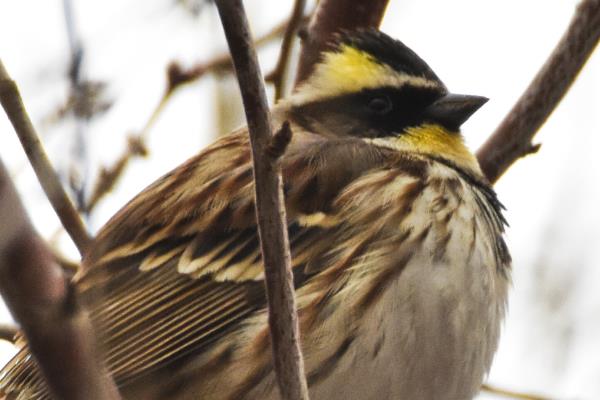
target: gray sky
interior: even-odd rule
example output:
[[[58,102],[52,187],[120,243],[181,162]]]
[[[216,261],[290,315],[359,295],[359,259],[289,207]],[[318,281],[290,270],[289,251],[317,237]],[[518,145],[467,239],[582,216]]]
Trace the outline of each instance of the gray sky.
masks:
[[[489,381],[493,384],[563,398],[600,399],[600,291],[596,290],[600,281],[600,211],[600,162],[596,155],[600,142],[600,54],[595,53],[567,96],[542,129],[536,140],[543,144],[539,153],[515,164],[496,186],[511,226],[506,236],[514,259],[514,287],[511,294],[509,316]],[[500,2],[469,0],[404,0],[391,2],[382,29],[402,41],[424,58],[453,92],[483,95],[492,99],[465,124],[463,132],[471,149],[476,149],[495,128],[545,60],[567,26],[576,4],[574,0],[507,0]],[[173,58],[188,65],[226,50],[216,13],[209,8],[198,17],[191,16],[167,0],[106,1],[75,1],[75,14],[85,51],[83,70],[87,78],[108,82],[108,96],[116,101],[110,111],[85,127],[90,161],[87,167],[91,180],[101,165],[110,165],[125,147],[125,134],[141,127],[164,90],[164,68]],[[26,105],[56,167],[66,172],[76,124],[68,119],[54,124],[48,120],[69,91],[66,75],[69,57],[61,0],[21,0],[0,2],[0,56],[21,89]],[[212,98],[217,86],[211,77],[178,91],[148,137],[152,158],[133,162],[115,193],[100,204],[88,223],[94,232],[129,199],[149,183],[196,152],[213,139],[216,128]],[[34,224],[45,237],[54,239],[71,256],[77,255],[65,234],[56,235],[59,224],[42,193],[4,114],[0,116],[0,156],[12,172]],[[247,1],[255,34],[263,32],[286,17],[292,1]],[[271,70],[279,46],[273,45],[260,52],[264,72]],[[14,350],[0,341],[0,365]],[[0,321],[8,321],[8,313],[0,306]]]

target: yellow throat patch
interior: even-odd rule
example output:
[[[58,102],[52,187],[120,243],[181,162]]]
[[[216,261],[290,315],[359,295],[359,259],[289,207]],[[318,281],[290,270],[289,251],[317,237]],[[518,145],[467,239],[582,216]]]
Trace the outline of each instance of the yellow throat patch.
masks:
[[[393,137],[370,139],[365,139],[375,144],[399,150],[424,154],[441,157],[451,161],[459,166],[479,173],[481,172],[479,164],[476,158],[466,146],[460,133],[458,132],[451,132],[439,125],[435,124],[425,124],[420,126],[406,128],[404,132],[398,136]]]

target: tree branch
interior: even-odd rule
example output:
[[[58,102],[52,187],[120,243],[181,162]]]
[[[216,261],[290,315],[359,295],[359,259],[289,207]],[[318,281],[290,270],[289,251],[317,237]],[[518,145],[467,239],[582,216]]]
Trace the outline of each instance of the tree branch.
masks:
[[[303,42],[296,80],[296,86],[303,82],[312,72],[314,65],[318,62],[321,52],[327,48],[334,34],[343,30],[352,30],[360,28],[378,27],[382,20],[389,0],[356,1],[352,0],[320,0],[316,10],[312,17],[307,30],[301,36]]]
[[[54,261],[53,256],[39,236],[34,231],[25,213],[6,170],[0,161],[0,249],[0,292],[11,312],[22,328],[28,340],[29,345],[44,375],[51,390],[58,399],[87,399],[97,400],[106,399],[118,399],[119,395],[115,386],[108,374],[104,372],[94,347],[93,333],[86,313],[78,306],[74,289]]]
[[[64,117],[70,110],[74,118],[75,126],[73,134],[73,142],[70,147],[71,157],[68,173],[69,187],[78,210],[86,214],[86,184],[89,178],[89,155],[90,155],[87,130],[88,124],[93,117],[108,110],[111,106],[111,102],[104,99],[104,93],[107,85],[103,82],[92,81],[84,77],[83,62],[86,54],[77,28],[72,0],[63,0],[63,9],[66,32],[70,50],[70,58],[68,76],[70,85],[67,103],[64,109]]]
[[[295,0],[292,14],[285,30],[277,63],[274,69],[265,79],[268,82],[273,82],[275,89],[275,101],[281,99],[284,95],[286,78],[288,73],[293,40],[300,28],[304,20],[304,11],[306,4],[306,0]]]
[[[187,69],[176,62],[172,62],[167,68],[167,84],[163,95],[138,133],[131,134],[128,139],[128,146],[113,166],[101,170],[92,190],[92,194],[86,204],[85,211],[89,214],[102,198],[112,190],[126,168],[130,160],[138,156],[145,157],[148,153],[145,143],[149,132],[175,91],[185,85],[193,82],[210,73],[220,74],[232,72],[231,56],[227,53],[215,57],[207,62],[199,63]],[[275,26],[263,35],[256,39],[255,46],[259,46],[269,43],[282,35],[289,24],[287,20]]]
[[[299,332],[288,239],[280,169],[277,157],[285,148],[285,144],[291,137],[291,132],[285,126],[274,142],[271,133],[271,125],[266,96],[258,63],[241,0],[216,0],[217,5],[233,60],[243,100],[251,141],[254,171],[257,220],[263,258],[268,302],[270,330],[275,371],[282,400],[308,400],[308,392],[299,340]]]
[[[0,60],[0,101],[16,132],[44,191],[60,220],[81,254],[84,253],[91,240],[79,215],[63,188],[55,171],[52,167],[43,148],[38,136],[26,112],[16,84],[10,77]]]
[[[189,68],[185,69],[179,64],[175,62],[170,65],[167,72],[168,78],[168,84],[165,93],[167,94],[176,90],[181,86],[192,82],[202,77],[208,73],[220,73],[231,72],[232,68],[232,59],[230,54],[224,53],[205,63],[199,63]],[[258,47],[268,43],[278,38],[287,32],[288,28],[293,22],[290,18],[273,27],[270,31],[259,37],[254,42],[254,46]]]
[[[148,154],[148,150],[145,145],[140,136],[132,135],[128,137],[128,145],[126,150],[112,167],[108,168],[101,168],[99,175],[95,183],[90,197],[85,205],[85,212],[89,214],[101,199],[106,194],[112,190],[118,179],[123,173],[129,162],[135,156],[144,157]]]
[[[477,157],[484,173],[493,184],[517,159],[538,150],[539,146],[531,144],[533,137],[555,108],[568,90],[594,49],[600,38],[600,0],[584,0],[579,5],[567,30],[546,62],[517,102],[492,135],[477,152]]]

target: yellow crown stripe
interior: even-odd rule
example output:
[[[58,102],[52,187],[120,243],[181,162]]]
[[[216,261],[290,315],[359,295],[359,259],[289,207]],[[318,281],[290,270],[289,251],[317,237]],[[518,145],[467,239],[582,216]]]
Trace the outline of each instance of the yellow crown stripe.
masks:
[[[295,103],[307,102],[311,100],[337,96],[342,94],[358,92],[364,89],[383,87],[387,86],[398,87],[406,85],[426,87],[438,87],[438,83],[419,76],[412,76],[395,70],[389,66],[379,63],[368,53],[347,45],[343,45],[338,51],[326,53],[322,62],[317,65],[314,74],[302,87],[294,97]]]

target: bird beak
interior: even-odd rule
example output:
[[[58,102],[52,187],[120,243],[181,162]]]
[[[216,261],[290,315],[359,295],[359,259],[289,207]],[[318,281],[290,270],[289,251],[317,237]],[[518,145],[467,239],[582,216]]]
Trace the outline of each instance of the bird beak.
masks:
[[[430,105],[425,111],[425,115],[426,119],[439,124],[451,130],[458,130],[461,125],[476,111],[488,101],[487,97],[469,95],[447,94]]]

